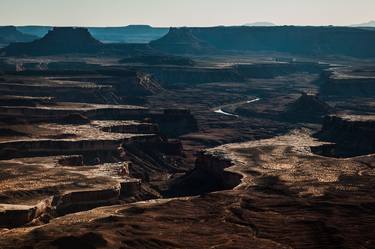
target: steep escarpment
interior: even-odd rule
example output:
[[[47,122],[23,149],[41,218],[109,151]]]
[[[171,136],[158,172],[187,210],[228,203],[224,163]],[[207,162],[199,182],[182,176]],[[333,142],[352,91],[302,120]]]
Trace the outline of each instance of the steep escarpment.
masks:
[[[269,139],[221,146],[206,151],[206,155],[200,159],[199,167],[212,173],[226,171],[242,175],[241,184],[233,189],[203,194],[199,196],[170,199],[160,199],[144,202],[100,208],[63,217],[52,221],[48,224],[29,230],[25,229],[1,232],[0,247],[8,249],[21,248],[27,246],[38,248],[47,248],[65,243],[71,246],[84,245],[88,248],[203,248],[309,248],[313,249],[326,248],[370,248],[374,246],[373,234],[375,214],[373,205],[374,199],[373,187],[375,183],[372,175],[374,171],[374,155],[345,159],[329,158],[312,154],[309,148],[322,145],[304,132],[296,131],[290,134]],[[220,182],[221,178],[212,177],[213,182]]]
[[[285,111],[281,116],[283,118],[290,121],[298,121],[317,122],[321,122],[324,116],[333,112],[334,110],[333,108],[319,98],[319,96],[312,94],[302,93],[301,97],[296,100],[288,105]]]
[[[343,68],[325,72],[321,77],[321,87],[320,91],[322,95],[333,97],[371,97],[375,95],[375,77],[374,68],[366,68],[362,70],[358,69]]]
[[[166,181],[176,174],[183,174],[190,166],[186,161],[182,144],[177,137],[197,128],[196,120],[190,112],[182,109],[178,110],[149,109],[145,107],[121,104],[139,101],[142,97],[158,93],[162,88],[149,74],[122,68],[81,63],[58,62],[52,63],[53,72],[48,70],[49,62],[43,62],[30,69],[23,68],[24,64],[20,63],[19,71],[7,71],[0,85],[0,95],[5,98],[0,100],[0,228],[11,228],[44,224],[58,217],[103,206],[132,202],[160,197]],[[83,69],[73,70],[82,65]]]
[[[32,81],[25,83],[12,82],[11,84],[4,82],[0,87],[0,94],[9,96],[17,96],[19,101],[18,106],[23,101],[29,97],[41,97],[50,96],[55,101],[90,103],[115,104],[129,103],[132,104],[139,104],[145,102],[145,97],[159,92],[163,89],[157,80],[149,73],[145,73],[135,70],[110,66],[101,66],[101,65],[67,61],[56,62],[34,63],[32,66],[31,63],[18,64],[19,73],[15,68],[4,66],[6,73],[16,75],[21,75],[25,77],[39,77],[41,81]],[[16,102],[16,97],[13,97],[12,101]],[[20,96],[25,96],[22,101]],[[71,79],[68,78],[73,75]]]
[[[197,121],[193,114],[189,110],[183,109],[166,109],[161,113],[156,113],[151,116],[155,122],[159,124],[161,133],[170,137],[177,137],[184,134],[197,131],[198,127]]]
[[[10,45],[2,50],[7,56],[28,55],[38,56],[49,55],[61,54],[68,53],[88,53],[97,52],[102,45],[102,43],[94,39],[86,28],[72,28],[58,27],[50,31],[42,38],[29,43],[14,43]]]
[[[230,159],[207,153],[201,152],[198,156],[195,164],[195,168],[181,178],[174,180],[165,195],[170,196],[190,196],[223,190],[232,189],[241,183],[242,176],[240,174],[228,171],[225,170],[234,164]]]
[[[375,153],[375,120],[374,116],[343,115],[333,115],[325,117],[323,126],[320,132],[316,136],[326,141],[335,143],[331,145],[326,145],[316,149],[316,152],[325,155],[343,157]]]
[[[353,28],[339,27],[301,27],[291,26],[269,27],[220,27],[198,28],[189,28],[171,29],[166,36],[155,42],[156,47],[175,53],[190,53],[205,52],[205,48],[213,48],[223,51],[269,51],[308,55],[342,55],[365,58],[366,57],[375,57],[375,50],[372,45],[375,40],[375,33],[371,31]]]
[[[337,66],[324,71],[320,75],[320,76],[316,82],[319,87],[320,96],[326,101],[335,106],[336,110],[340,112],[358,115],[373,115],[375,111],[375,104],[373,96],[375,95],[375,68],[370,63],[362,66],[355,65],[353,66]]]

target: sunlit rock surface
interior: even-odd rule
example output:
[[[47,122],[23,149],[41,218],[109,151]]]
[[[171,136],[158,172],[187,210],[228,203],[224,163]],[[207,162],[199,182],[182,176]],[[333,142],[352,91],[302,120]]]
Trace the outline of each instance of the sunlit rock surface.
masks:
[[[0,244],[5,248],[14,248],[13,241],[17,241],[18,245],[31,245],[41,248],[47,248],[58,241],[70,239],[74,241],[95,230],[95,236],[101,238],[102,244],[97,246],[96,240],[85,240],[81,242],[93,248],[114,248],[118,247],[129,248],[201,248],[218,247],[259,248],[371,248],[374,244],[372,230],[374,226],[375,213],[372,204],[374,200],[373,190],[374,184],[373,155],[344,159],[327,158],[313,154],[309,148],[323,144],[315,140],[305,131],[295,131],[290,134],[276,138],[245,143],[225,145],[206,151],[216,160],[230,161],[232,166],[226,166],[225,171],[240,175],[241,179],[236,187],[197,197],[158,200],[98,209],[68,216],[54,220],[49,224],[38,228],[14,230],[2,233],[2,237],[7,239]],[[206,162],[206,171],[216,171],[215,166],[219,167],[217,163]]]

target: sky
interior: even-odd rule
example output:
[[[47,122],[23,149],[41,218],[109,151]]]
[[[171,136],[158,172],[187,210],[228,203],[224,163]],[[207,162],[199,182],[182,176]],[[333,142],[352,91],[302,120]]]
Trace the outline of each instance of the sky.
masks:
[[[0,0],[0,25],[39,25],[62,26],[123,26],[131,24],[146,24],[159,27],[184,26],[242,25],[248,23],[268,21],[281,25],[348,25],[366,22],[375,19],[375,0]]]

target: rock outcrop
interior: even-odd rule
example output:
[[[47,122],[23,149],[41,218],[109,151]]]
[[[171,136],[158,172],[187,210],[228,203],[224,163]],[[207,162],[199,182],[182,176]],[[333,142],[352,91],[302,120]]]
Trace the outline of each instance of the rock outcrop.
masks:
[[[375,153],[375,116],[342,115],[331,115],[326,117],[325,117],[321,131],[316,134],[317,137],[326,141],[333,142],[333,145],[325,145],[314,152],[329,156],[347,157],[359,155],[363,155]]]
[[[26,205],[1,204],[0,205],[0,228],[12,228],[28,224],[29,223],[38,218],[46,212],[49,207],[50,209],[52,199],[50,198],[39,202],[39,203],[34,206]]]
[[[25,55],[40,56],[61,54],[72,53],[93,53],[99,51],[102,45],[102,43],[94,39],[86,28],[82,28],[57,27],[50,31],[42,38],[29,43],[14,43],[3,49],[3,52],[7,55]]]
[[[63,215],[69,213],[77,212],[90,209],[101,206],[112,205],[119,203],[120,189],[120,183],[119,185],[102,189],[95,189],[95,188],[87,190],[66,192],[58,195],[55,195],[52,204],[58,215]]]
[[[198,126],[196,118],[192,115],[190,111],[186,109],[167,109],[160,113],[156,113],[151,116],[155,122],[159,124],[161,134],[166,135],[170,137],[177,137],[183,134],[196,131],[198,130]]]
[[[375,94],[375,75],[373,69],[370,69],[370,71],[363,71],[357,72],[350,70],[338,70],[336,71],[329,71],[325,73],[321,76],[321,83],[320,90],[321,94],[326,96],[333,97],[373,97]]]
[[[31,230],[27,229],[1,233],[0,248],[14,248],[15,240],[18,247],[29,246],[36,248],[49,248],[59,241],[72,241],[79,245],[79,241],[86,243],[87,248],[201,248],[296,248],[373,248],[375,244],[373,237],[375,212],[374,207],[374,155],[345,159],[329,158],[316,155],[310,152],[310,148],[323,145],[306,134],[296,131],[290,134],[269,139],[221,146],[207,151],[198,164],[200,169],[219,173],[225,171],[242,176],[240,184],[231,189],[196,196],[170,199],[160,199],[137,203],[100,208],[63,217]],[[83,239],[94,230],[96,240]],[[212,177],[213,182],[220,182],[221,178]]]
[[[213,50],[212,46],[208,43],[200,39],[195,36],[191,29],[187,28],[171,28],[168,33],[163,37],[155,41],[150,42],[150,45],[154,48],[158,50],[170,53],[187,54],[201,53],[205,53],[212,52]]]
[[[301,97],[292,103],[288,105],[286,111],[281,115],[284,119],[292,121],[320,122],[322,121],[324,116],[333,112],[333,108],[319,98],[319,96],[312,94],[302,93]]]
[[[241,183],[242,175],[225,170],[234,164],[226,158],[202,152],[197,158],[194,169],[183,177],[175,180],[167,193],[164,193],[168,196],[189,196],[224,190],[232,189]]]
[[[369,30],[344,27],[304,27],[290,26],[268,27],[218,27],[196,28],[182,28],[178,29],[174,28],[164,37],[150,44],[161,50],[174,53],[200,53],[209,51],[213,49],[224,51],[262,51],[281,52],[306,55],[341,55],[365,58],[375,57],[375,50],[372,45],[375,41],[375,33]]]

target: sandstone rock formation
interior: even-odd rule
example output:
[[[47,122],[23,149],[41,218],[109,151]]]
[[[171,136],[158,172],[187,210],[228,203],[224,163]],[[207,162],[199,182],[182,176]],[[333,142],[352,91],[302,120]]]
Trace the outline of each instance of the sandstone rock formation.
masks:
[[[234,188],[194,197],[157,200],[126,205],[120,205],[101,208],[68,216],[52,221],[47,225],[29,230],[22,230],[3,232],[0,246],[7,249],[21,247],[26,245],[41,248],[48,248],[62,241],[82,241],[82,237],[95,229],[95,237],[100,239],[100,247],[96,244],[98,240],[83,240],[87,247],[94,248],[184,248],[234,247],[239,248],[370,248],[374,246],[373,234],[375,213],[371,204],[375,198],[372,190],[374,186],[373,173],[374,155],[346,159],[328,158],[312,154],[309,148],[322,145],[304,132],[296,131],[291,134],[270,139],[223,146],[209,150],[199,167],[210,172],[223,171],[241,176],[239,184]]]
[[[375,102],[371,95],[322,94],[323,86],[333,74],[353,78],[371,78],[374,71],[368,60],[334,57],[308,57],[300,56],[314,43],[315,31],[339,33],[349,29],[324,28],[276,27],[254,38],[253,33],[247,37],[246,27],[173,30],[200,47],[210,42],[200,42],[209,38],[224,54],[194,54],[194,65],[149,65],[145,63],[119,63],[119,58],[132,58],[166,63],[160,53],[146,44],[101,44],[99,50],[89,54],[68,54],[38,57],[5,57],[0,64],[0,120],[0,249],[73,248],[267,248],[374,248],[374,178],[373,121]],[[282,55],[272,52],[246,53],[252,44],[273,48],[289,37],[297,55]],[[339,51],[341,55],[347,53],[340,46],[349,39],[343,39],[337,50],[330,50],[330,41],[322,48],[315,48],[324,55]],[[332,111],[333,106],[336,119],[326,121],[317,137],[311,136],[321,129],[320,118]],[[203,39],[207,30],[220,30]],[[263,35],[276,40],[270,44],[263,40]],[[189,44],[181,43],[182,48],[193,49]],[[305,35],[314,33],[307,42]],[[242,49],[232,54],[231,48]],[[229,42],[232,47],[221,47]],[[352,53],[357,55],[356,44]],[[279,35],[285,31],[287,36]]]
[[[147,25],[130,25],[122,27],[89,27],[88,29],[95,39],[99,40],[104,43],[132,43],[143,44],[159,38],[168,33],[168,28],[160,28],[154,27]],[[17,26],[17,29],[24,33],[32,35],[39,37],[43,37],[50,30],[54,28],[50,26],[31,26]]]
[[[181,109],[177,110],[150,109],[146,107],[121,104],[131,102],[130,97],[140,98],[157,93],[162,90],[161,86],[147,73],[110,66],[103,66],[83,63],[53,62],[49,70],[49,63],[28,62],[24,63],[20,62],[17,70],[4,72],[4,78],[0,85],[0,95],[5,98],[0,100],[0,227],[11,228],[22,226],[33,226],[46,223],[53,219],[71,213],[88,210],[98,207],[159,197],[162,188],[173,174],[180,174],[186,170],[182,144],[179,140],[170,138],[197,128],[195,119],[189,111]],[[80,68],[83,64],[81,69],[74,70],[75,65]]]
[[[73,28],[57,27],[50,31],[49,31],[47,35],[42,38],[29,43],[16,43],[12,44],[4,49],[5,54],[10,55],[32,55],[36,56],[51,55],[69,53],[88,53],[97,52],[102,45],[102,43],[94,39],[91,35],[87,29],[81,28]]]
[[[318,151],[324,155],[344,157],[350,156],[372,154],[370,153],[375,153],[375,116],[343,115],[331,115],[325,117],[322,129],[316,136],[321,139],[335,143],[335,145],[328,145],[324,146]]]
[[[209,51],[213,49],[224,51],[268,51],[307,55],[343,55],[364,58],[373,58],[375,55],[375,51],[372,45],[375,39],[375,33],[369,30],[343,27],[304,27],[290,26],[268,27],[249,27],[242,26],[238,27],[218,27],[196,28],[174,28],[164,37],[150,44],[159,49],[174,53],[200,53]]]
[[[281,115],[287,120],[296,121],[306,121],[322,123],[323,117],[330,113],[334,110],[333,108],[323,101],[318,98],[320,97],[313,94],[302,93],[301,97],[294,102],[288,105],[286,112]]]
[[[196,37],[193,33],[191,29],[187,28],[171,28],[168,33],[168,34],[161,38],[155,41],[150,42],[151,46],[161,51],[173,53],[183,54],[200,53],[206,53],[212,51],[212,46],[208,43]]]
[[[372,67],[361,69],[352,69],[344,67],[329,71],[322,75],[321,82],[321,90],[322,95],[330,96],[335,97],[370,97],[374,96],[375,92],[375,79],[374,70]]]

